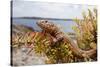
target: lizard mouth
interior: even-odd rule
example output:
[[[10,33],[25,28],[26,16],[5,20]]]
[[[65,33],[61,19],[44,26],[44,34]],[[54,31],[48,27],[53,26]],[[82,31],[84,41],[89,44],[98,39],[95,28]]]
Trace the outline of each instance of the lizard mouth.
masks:
[[[35,23],[39,26],[40,26],[40,22],[38,21]]]
[[[39,22],[38,20],[36,24],[40,27],[44,26],[43,25],[41,19]]]

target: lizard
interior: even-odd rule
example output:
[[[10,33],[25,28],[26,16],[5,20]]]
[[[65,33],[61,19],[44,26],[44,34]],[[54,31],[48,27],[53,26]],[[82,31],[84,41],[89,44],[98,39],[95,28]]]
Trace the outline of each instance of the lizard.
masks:
[[[97,49],[95,48],[96,49],[91,49],[87,51],[80,49],[76,43],[74,43],[72,39],[66,34],[61,30],[60,29],[59,27],[52,22],[45,20],[39,20],[38,22],[37,20],[37,25],[42,29],[44,29],[42,30],[48,33],[56,39],[52,41],[54,41],[54,43],[55,43],[63,40],[69,43],[68,45],[72,51],[75,55],[80,57],[83,58],[88,58],[92,56],[94,54],[95,54]]]

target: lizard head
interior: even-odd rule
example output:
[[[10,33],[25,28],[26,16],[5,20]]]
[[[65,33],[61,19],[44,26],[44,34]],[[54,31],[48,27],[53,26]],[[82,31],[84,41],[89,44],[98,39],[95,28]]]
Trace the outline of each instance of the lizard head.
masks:
[[[42,29],[46,31],[46,32],[53,33],[59,30],[59,28],[54,24],[53,23],[46,20],[39,20],[37,23],[38,26]]]

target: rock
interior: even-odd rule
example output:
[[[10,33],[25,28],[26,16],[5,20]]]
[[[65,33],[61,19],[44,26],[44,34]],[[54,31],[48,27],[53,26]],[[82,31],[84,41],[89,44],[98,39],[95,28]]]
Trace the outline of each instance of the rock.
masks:
[[[31,50],[29,49],[31,48],[28,48],[23,45],[22,47],[21,45],[21,47],[17,49],[12,51],[12,55],[13,53],[12,57],[13,63],[12,61],[13,66],[25,66],[29,65],[27,66],[40,64],[45,64],[45,60],[47,59],[46,56],[40,56],[36,55],[34,51],[30,53],[32,54],[31,55],[27,55],[27,51]]]

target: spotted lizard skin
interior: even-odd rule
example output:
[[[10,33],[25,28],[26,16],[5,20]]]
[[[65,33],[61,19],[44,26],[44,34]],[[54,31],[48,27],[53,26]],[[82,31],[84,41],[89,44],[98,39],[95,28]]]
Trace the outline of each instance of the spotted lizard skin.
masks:
[[[80,57],[89,57],[96,53],[96,49],[91,49],[87,51],[80,49],[76,43],[74,43],[72,39],[66,34],[61,30],[60,29],[59,27],[52,22],[45,20],[39,20],[37,23],[38,26],[44,31],[48,33],[56,39],[55,42],[58,42],[63,40],[67,42],[68,43],[70,44],[68,45],[75,55],[76,55]]]

